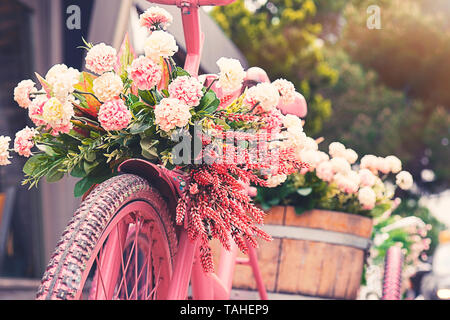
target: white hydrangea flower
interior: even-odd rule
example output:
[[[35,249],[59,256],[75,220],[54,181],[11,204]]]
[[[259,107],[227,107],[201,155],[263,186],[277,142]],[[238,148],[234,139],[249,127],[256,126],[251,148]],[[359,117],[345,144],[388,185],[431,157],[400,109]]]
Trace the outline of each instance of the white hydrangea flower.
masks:
[[[309,150],[317,151],[318,149],[318,145],[314,138],[309,137],[305,137],[307,138],[304,141],[304,149]]]
[[[258,104],[259,107],[265,111],[268,112],[276,108],[279,103],[280,97],[277,89],[270,83],[260,83],[255,86],[250,88],[247,92],[244,103],[251,106]]]
[[[390,171],[395,174],[399,173],[402,169],[402,163],[400,159],[395,156],[391,155],[385,158],[387,162],[388,162],[390,167]]]
[[[329,153],[333,158],[336,157],[342,157],[346,149],[346,148],[342,143],[338,142],[332,142],[329,146]]]
[[[294,115],[288,114],[283,117],[283,125],[288,129],[294,128],[303,131],[303,129],[302,120],[298,117]]]
[[[406,190],[410,190],[413,185],[413,178],[411,174],[409,172],[405,171],[401,171],[401,172],[397,174],[396,179],[396,183],[401,189]]]
[[[224,94],[228,94],[240,89],[246,74],[239,60],[235,59],[222,57],[217,62],[220,71],[219,74],[219,79],[217,83],[217,87],[221,88]]]
[[[120,95],[123,90],[123,85],[122,80],[120,76],[112,72],[107,72],[97,78],[93,81],[93,91],[97,98],[103,102],[110,100]]]
[[[343,156],[350,164],[354,164],[357,160],[358,159],[358,155],[354,150],[350,149],[346,149],[343,154]]]
[[[295,87],[292,82],[289,81],[285,79],[279,79],[271,83],[278,89],[281,99],[282,102],[287,105],[292,103],[295,101],[296,95]]]
[[[351,167],[347,160],[343,158],[339,157],[335,157],[330,160],[332,167],[334,172],[339,173],[346,174],[350,172],[351,171]]]
[[[358,193],[358,199],[360,203],[364,209],[369,210],[373,209],[375,207],[376,199],[376,194],[374,190],[370,187],[366,186],[366,187],[361,188]]]
[[[269,176],[267,180],[266,179],[268,188],[273,188],[278,186],[285,182],[287,178],[288,177],[284,174],[280,174],[276,175],[273,175]]]
[[[377,173],[378,171],[378,157],[373,155],[366,155],[362,157],[360,163],[360,167],[363,169],[367,169],[373,172],[373,173]]]

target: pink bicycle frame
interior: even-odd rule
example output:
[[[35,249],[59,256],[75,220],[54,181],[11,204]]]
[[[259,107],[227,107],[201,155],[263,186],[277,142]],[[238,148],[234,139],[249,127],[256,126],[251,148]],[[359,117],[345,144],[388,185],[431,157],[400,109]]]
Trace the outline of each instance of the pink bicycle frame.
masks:
[[[231,245],[231,250],[222,249],[221,254],[220,261],[217,274],[205,274],[198,260],[198,242],[192,242],[188,239],[187,232],[183,229],[180,234],[178,250],[175,260],[174,267],[174,271],[168,293],[167,299],[172,300],[181,300],[187,298],[189,283],[191,283],[193,299],[200,300],[225,300],[230,298],[234,270],[236,263],[247,264],[252,268],[258,288],[261,300],[267,299],[267,295],[259,268],[255,249],[249,245],[249,259],[237,259],[238,248],[233,242]],[[204,36],[201,30],[198,10],[201,5],[226,5],[235,1],[233,0],[151,0],[151,2],[169,5],[177,5],[181,10],[187,53],[184,69],[197,78],[201,58]]]

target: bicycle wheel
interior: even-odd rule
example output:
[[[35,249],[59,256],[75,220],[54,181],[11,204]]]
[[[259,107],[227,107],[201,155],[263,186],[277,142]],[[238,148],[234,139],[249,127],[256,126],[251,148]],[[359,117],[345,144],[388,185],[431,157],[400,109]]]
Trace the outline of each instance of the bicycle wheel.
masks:
[[[383,283],[382,300],[400,300],[401,298],[402,273],[403,257],[400,247],[395,246],[388,249],[386,254],[384,272]]]
[[[121,299],[165,299],[172,274],[173,260],[177,246],[177,241],[173,219],[169,213],[168,206],[158,191],[151,187],[146,180],[134,175],[125,174],[113,178],[99,185],[83,202],[66,228],[49,262],[37,294],[37,299],[93,299],[98,300]]]

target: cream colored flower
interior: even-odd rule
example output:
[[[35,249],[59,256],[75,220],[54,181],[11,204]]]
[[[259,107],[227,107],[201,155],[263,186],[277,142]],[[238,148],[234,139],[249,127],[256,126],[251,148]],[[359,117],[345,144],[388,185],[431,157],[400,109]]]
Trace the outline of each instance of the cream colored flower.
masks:
[[[401,171],[401,172],[397,174],[396,179],[396,183],[401,189],[406,190],[410,190],[413,185],[413,178],[411,174],[409,172],[405,171]]]
[[[247,91],[244,103],[251,106],[258,104],[258,105],[263,111],[268,112],[275,109],[279,103],[280,96],[277,89],[270,83],[260,83],[253,87],[252,87]]]
[[[237,59],[227,58],[221,57],[217,62],[220,71],[219,74],[219,79],[217,83],[217,87],[220,87],[225,94],[231,93],[241,88],[244,79],[246,75],[246,73],[242,67],[241,63]]]
[[[66,132],[70,129],[71,125],[70,119],[74,116],[74,111],[72,103],[68,101],[61,103],[61,101],[56,98],[51,98],[44,104],[43,109],[42,118],[50,127],[56,131],[61,131]]]
[[[298,117],[294,115],[288,114],[283,117],[283,125],[288,129],[293,128],[303,131],[303,129],[302,120]]]
[[[346,148],[342,143],[338,142],[332,142],[329,146],[329,153],[333,158],[336,157],[343,157],[344,151],[345,153]]]
[[[113,99],[120,95],[123,90],[123,84],[120,76],[112,72],[107,72],[97,78],[93,82],[93,91],[97,98],[103,102]]]
[[[402,163],[400,159],[395,156],[391,155],[385,158],[387,162],[388,162],[390,167],[390,171],[395,174],[399,173],[402,169]]]
[[[364,210],[370,210],[375,207],[376,199],[376,195],[373,189],[369,187],[364,187],[359,190],[358,195],[358,199]]]
[[[378,170],[378,157],[373,155],[366,155],[362,157],[360,163],[360,167],[363,169],[367,169],[371,171],[375,174],[377,174]]]
[[[75,91],[74,86],[79,82],[80,72],[73,68],[69,68],[63,64],[57,64],[50,69],[47,73],[45,79],[50,86],[54,97],[60,100],[62,103],[68,99],[70,95]]]
[[[7,136],[0,136],[0,166],[5,166],[11,163],[9,160],[10,157],[11,159],[9,152],[9,144],[11,140],[11,138]]]
[[[295,87],[292,82],[289,81],[285,79],[279,79],[271,83],[278,89],[281,99],[282,102],[287,105],[292,103],[295,101],[296,95]]]
[[[145,55],[155,61],[159,62],[160,57],[168,58],[174,55],[178,50],[178,46],[176,45],[176,41],[174,37],[170,34],[164,31],[159,30],[154,32],[146,39],[144,46]]]
[[[346,174],[351,171],[351,167],[347,160],[343,158],[339,157],[335,157],[330,160],[332,167],[334,172],[344,174]]]
[[[280,185],[286,181],[287,177],[285,174],[280,174],[276,175],[270,175],[266,181],[267,183],[267,187],[272,188],[276,187]]]
[[[358,155],[354,150],[350,149],[346,149],[343,154],[343,156],[350,164],[354,164],[357,160],[358,159]]]

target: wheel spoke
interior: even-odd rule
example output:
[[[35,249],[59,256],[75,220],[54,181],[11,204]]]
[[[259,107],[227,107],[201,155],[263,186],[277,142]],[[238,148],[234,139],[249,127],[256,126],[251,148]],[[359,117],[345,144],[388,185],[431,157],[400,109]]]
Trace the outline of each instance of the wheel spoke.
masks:
[[[146,275],[145,295],[145,299],[149,298],[148,297],[148,293],[149,285],[152,285],[152,282],[149,283],[149,279],[152,280],[152,273],[148,271],[151,266],[150,260],[151,261],[152,260],[151,253],[152,255],[153,237],[153,228],[154,227],[150,228],[149,245],[147,256]]]
[[[135,249],[135,243],[133,243],[133,245],[130,251],[126,265],[123,271],[122,279],[119,288],[118,292],[122,286],[124,282],[126,283],[125,287],[125,291],[127,300],[129,300],[128,289],[128,287],[126,281],[126,277],[128,269],[129,266],[131,261],[132,255]]]
[[[101,268],[101,265],[97,254],[96,258],[97,268],[98,273],[97,274],[100,279],[101,285],[102,283],[103,292],[105,296],[106,300],[107,298],[108,300],[106,288],[103,280]],[[101,248],[100,251],[100,256],[102,256],[103,248]],[[97,290],[96,293],[96,298],[98,298],[98,289]],[[98,288],[98,280],[97,278],[97,289]]]

